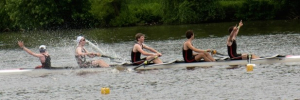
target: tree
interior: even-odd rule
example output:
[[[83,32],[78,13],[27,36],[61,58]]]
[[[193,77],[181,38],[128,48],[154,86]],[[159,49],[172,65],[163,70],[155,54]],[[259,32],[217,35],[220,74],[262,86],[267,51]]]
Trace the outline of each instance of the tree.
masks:
[[[26,29],[38,29],[42,28],[45,29],[62,27],[65,28],[72,28],[83,27],[87,26],[89,19],[91,14],[87,13],[90,8],[90,4],[88,1],[84,0],[30,0],[7,0],[5,8],[7,9],[7,12],[13,22],[14,27],[18,27]]]
[[[197,23],[209,21],[221,20],[225,18],[225,14],[223,10],[220,6],[220,4],[216,1],[218,0],[165,0],[164,4],[163,2],[164,7],[163,9],[164,13],[163,16],[163,20],[168,23]]]
[[[0,24],[0,32],[3,31],[8,31],[10,27],[11,29],[12,25],[10,22],[11,22],[11,21],[6,11],[5,12],[5,7],[4,6],[6,5],[6,1],[4,0],[0,0],[0,21],[1,19]]]

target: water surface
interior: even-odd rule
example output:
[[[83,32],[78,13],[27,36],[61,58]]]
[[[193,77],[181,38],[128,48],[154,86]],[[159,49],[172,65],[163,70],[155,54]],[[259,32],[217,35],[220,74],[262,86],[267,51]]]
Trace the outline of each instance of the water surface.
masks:
[[[140,72],[120,72],[112,68],[90,71],[81,70],[45,71],[30,73],[6,75],[0,75],[0,99],[4,100],[15,99],[66,99],[70,100],[75,99],[84,100],[97,99],[114,100],[118,99],[127,100],[175,100],[192,99],[196,100],[207,99],[282,99],[300,99],[300,83],[299,79],[300,75],[300,63],[273,64],[260,64],[255,67],[253,72],[247,73],[244,64],[239,68],[231,70],[226,69],[227,65],[221,66],[214,66],[211,68],[198,68],[194,70],[188,70],[179,68],[173,69],[165,69]],[[134,34],[138,32],[146,33],[147,37],[146,44],[160,51],[164,55],[160,58],[165,62],[173,60],[182,60],[182,56],[181,52],[182,44],[185,40],[184,33],[187,29],[193,29],[196,34],[196,38],[193,42],[193,46],[203,49],[215,49],[225,55],[227,51],[226,43],[228,26],[236,23],[228,22],[230,23],[216,23],[196,25],[188,25],[137,27],[102,29],[59,31],[44,32],[14,33],[5,34],[0,37],[5,39],[0,42],[1,46],[0,69],[23,68],[32,68],[40,64],[37,58],[33,57],[17,47],[16,40],[23,40],[30,50],[38,53],[38,45],[43,44],[48,45],[48,50],[51,55],[52,61],[52,65],[58,67],[62,66],[77,67],[74,56],[74,51],[76,44],[74,41],[77,35],[83,35],[98,45],[106,54],[123,58],[126,60],[130,60],[130,50],[135,42],[134,39]],[[245,22],[237,39],[239,53],[253,53],[262,56],[277,54],[288,55],[300,55],[300,45],[299,41],[300,37],[300,33],[298,28],[300,24],[295,24],[296,22],[274,21],[267,21],[263,22]],[[107,95],[102,95],[99,90],[103,87],[110,87],[111,93]],[[91,47],[87,45],[87,49],[94,51]],[[112,64],[109,59],[101,58]],[[289,25],[294,22],[294,27]],[[262,24],[267,25],[265,28]]]

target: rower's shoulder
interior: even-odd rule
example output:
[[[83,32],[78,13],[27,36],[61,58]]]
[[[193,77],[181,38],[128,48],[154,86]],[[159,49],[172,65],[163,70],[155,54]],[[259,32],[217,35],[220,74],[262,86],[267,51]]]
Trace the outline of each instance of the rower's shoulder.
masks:
[[[140,45],[136,43],[137,44],[134,44],[133,48],[141,47],[141,45]]]
[[[192,45],[192,42],[190,41],[186,41],[182,44],[185,45]]]
[[[80,49],[84,49],[84,47],[78,46],[77,45],[76,50]]]

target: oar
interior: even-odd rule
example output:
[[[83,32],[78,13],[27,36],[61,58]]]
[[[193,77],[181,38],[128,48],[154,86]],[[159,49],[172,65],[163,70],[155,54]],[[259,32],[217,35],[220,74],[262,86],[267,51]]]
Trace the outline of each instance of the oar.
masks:
[[[101,55],[101,57],[103,57],[113,59],[117,59],[122,60],[122,58],[117,58],[105,55]]]
[[[159,57],[157,56],[154,57],[154,58],[148,61],[147,60],[145,61],[141,64],[133,68],[135,70],[140,67],[145,65],[146,64],[147,64],[156,59],[157,58]]]
[[[229,55],[222,54],[216,51],[217,50],[212,50],[211,53],[214,54],[220,55],[223,56],[227,56]]]
[[[218,59],[219,60],[223,60],[230,59],[228,55],[222,54],[218,52],[215,50],[211,50],[211,55],[219,58],[214,58],[217,60]]]

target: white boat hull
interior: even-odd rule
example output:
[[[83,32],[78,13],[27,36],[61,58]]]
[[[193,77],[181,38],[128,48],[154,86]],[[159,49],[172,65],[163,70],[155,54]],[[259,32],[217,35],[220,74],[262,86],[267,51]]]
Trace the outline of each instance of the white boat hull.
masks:
[[[143,70],[154,69],[171,68],[178,68],[195,67],[199,67],[214,66],[231,65],[244,65],[248,64],[248,61],[246,60],[229,60],[231,61],[227,61],[209,62],[203,62],[185,63],[181,63],[163,64],[157,64],[149,65],[145,67],[140,67],[136,69]],[[295,56],[279,57],[270,58],[262,59],[263,58],[255,59],[251,60],[251,64],[266,64],[281,63],[296,62],[300,62],[300,54],[299,56]]]
[[[18,68],[16,69],[8,69],[0,70],[0,73],[21,73],[31,71],[35,69],[27,68]]]

